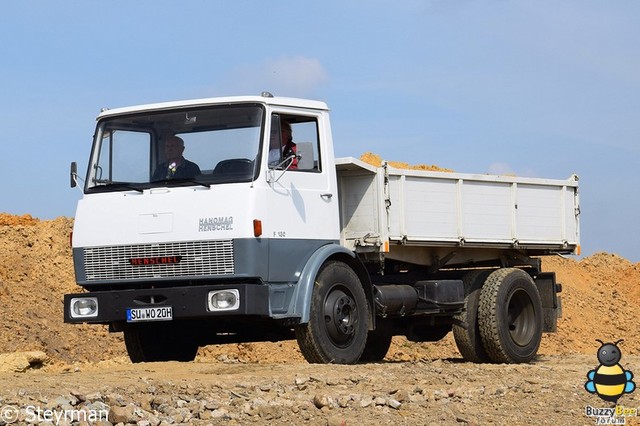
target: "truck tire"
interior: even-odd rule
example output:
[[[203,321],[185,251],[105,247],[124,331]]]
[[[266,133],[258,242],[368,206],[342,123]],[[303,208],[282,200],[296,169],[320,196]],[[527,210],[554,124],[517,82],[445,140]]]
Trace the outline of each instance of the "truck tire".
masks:
[[[465,296],[465,305],[463,311],[453,318],[459,322],[467,325],[466,329],[463,325],[454,323],[453,328],[454,339],[460,353],[465,360],[476,363],[484,363],[492,361],[485,350],[483,345],[478,322],[478,308],[481,290],[484,283],[491,271],[470,271],[463,277],[463,281]]]
[[[512,268],[504,268],[493,272],[487,279],[481,291],[478,312],[478,320],[480,328],[480,332],[484,347],[491,360],[497,363],[523,363],[531,361],[536,355],[541,341],[543,312],[540,296],[536,286],[530,275],[520,269]]]
[[[360,357],[359,362],[363,363],[374,362],[379,362],[383,360],[387,353],[392,342],[392,335],[390,331],[376,329],[376,330],[368,332],[367,340],[362,354]]]
[[[317,275],[311,300],[309,322],[296,327],[295,332],[298,344],[303,355],[309,363],[323,363],[354,364],[358,361],[365,347],[368,330],[368,306],[363,288],[355,272],[343,262],[335,261],[329,261],[321,269]]]
[[[198,347],[184,330],[179,327],[155,324],[142,324],[134,326],[128,327],[124,329],[124,339],[126,348],[130,359],[133,363],[146,362],[179,361],[183,362],[194,361],[198,350]]]

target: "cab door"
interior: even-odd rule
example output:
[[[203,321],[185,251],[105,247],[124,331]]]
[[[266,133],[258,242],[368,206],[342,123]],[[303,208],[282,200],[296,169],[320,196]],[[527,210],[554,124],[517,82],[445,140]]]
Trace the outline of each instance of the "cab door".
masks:
[[[322,113],[307,115],[283,112],[273,113],[270,120],[269,157],[267,176],[268,184],[268,224],[264,225],[265,231],[264,236],[269,239],[269,282],[295,282],[305,264],[313,252],[326,243],[339,241],[339,221],[337,187],[327,115]],[[291,144],[296,156],[295,160],[285,158],[291,155]],[[329,158],[332,164],[328,164]]]

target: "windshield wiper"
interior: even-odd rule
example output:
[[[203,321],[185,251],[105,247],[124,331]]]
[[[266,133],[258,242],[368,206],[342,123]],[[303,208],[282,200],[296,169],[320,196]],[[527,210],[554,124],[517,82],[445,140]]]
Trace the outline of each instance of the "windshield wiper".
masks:
[[[127,182],[105,182],[104,185],[97,185],[91,188],[95,190],[132,190],[143,194],[143,190],[135,186],[131,183]]]
[[[211,185],[205,182],[203,182],[195,178],[174,178],[170,179],[164,179],[152,181],[151,183],[166,183],[164,184],[173,183],[189,183],[198,185],[203,186],[207,188],[211,188]]]

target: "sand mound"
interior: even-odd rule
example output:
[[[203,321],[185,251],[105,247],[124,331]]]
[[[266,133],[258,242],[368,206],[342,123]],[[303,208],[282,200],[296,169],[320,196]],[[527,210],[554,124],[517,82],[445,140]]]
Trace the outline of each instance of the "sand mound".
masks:
[[[120,335],[110,335],[103,326],[71,325],[63,323],[63,294],[81,290],[75,285],[69,235],[72,229],[72,219],[62,217],[49,221],[39,221],[28,216],[12,217],[1,214],[0,239],[4,242],[0,246],[0,303],[3,313],[0,323],[0,353],[27,351],[44,351],[52,360],[65,362],[82,361],[93,361],[125,353]]]
[[[422,170],[427,171],[453,172],[453,170],[433,165],[420,164],[418,165],[410,165],[406,162],[388,161],[387,163],[392,167],[400,169]],[[382,158],[379,155],[368,152],[361,155],[360,160],[364,162],[372,165],[376,167],[380,167],[383,162]]]
[[[31,215],[27,214],[21,216],[11,215],[4,213],[0,213],[0,226],[14,226],[18,225],[27,226],[31,226],[36,224],[40,221],[37,219],[32,217]]]

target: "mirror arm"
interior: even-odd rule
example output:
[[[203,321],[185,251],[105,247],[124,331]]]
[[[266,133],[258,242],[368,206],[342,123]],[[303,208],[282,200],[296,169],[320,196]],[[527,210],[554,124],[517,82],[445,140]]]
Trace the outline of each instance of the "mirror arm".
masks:
[[[272,168],[269,169],[268,183],[273,184],[277,183],[284,174],[292,166],[294,158],[300,160],[300,156],[295,154],[289,156]],[[287,162],[289,163],[282,171],[279,177],[274,181],[273,179],[275,170]]]

